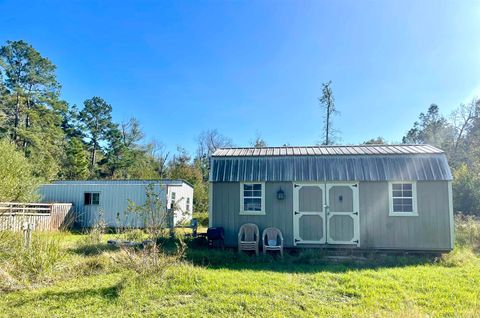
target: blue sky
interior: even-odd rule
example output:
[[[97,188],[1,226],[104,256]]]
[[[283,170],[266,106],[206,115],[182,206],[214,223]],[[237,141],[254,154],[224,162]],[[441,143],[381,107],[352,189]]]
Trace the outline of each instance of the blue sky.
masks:
[[[437,103],[445,114],[480,92],[480,1],[134,1],[127,3],[116,1],[38,1],[34,2],[0,1],[0,42],[22,39],[29,42],[58,66],[58,80],[63,84],[62,97],[70,103],[80,105],[87,97],[100,96],[112,104],[114,119],[120,121],[135,115],[141,122],[148,139],[155,138],[173,149],[180,144],[192,152],[196,149],[196,137],[202,130],[215,129],[232,138],[236,145],[248,145],[258,132],[270,145],[311,145],[321,140],[322,119],[317,100],[323,82],[331,80],[340,116],[335,119],[334,126],[340,130],[342,143],[353,144],[381,135],[391,142],[400,140],[421,112],[432,103]]]

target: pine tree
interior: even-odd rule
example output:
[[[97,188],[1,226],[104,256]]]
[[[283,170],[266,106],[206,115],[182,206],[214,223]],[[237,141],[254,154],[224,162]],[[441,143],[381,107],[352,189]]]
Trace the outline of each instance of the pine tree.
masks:
[[[41,55],[30,45],[23,41],[7,41],[7,45],[0,47],[0,73],[4,74],[1,84],[3,92],[0,112],[3,116],[0,130],[13,141],[19,150],[23,151],[25,155],[34,165],[36,174],[46,179],[55,178],[58,172],[63,145],[64,135],[61,127],[62,113],[68,108],[67,104],[59,99],[60,86],[56,79],[55,71],[56,67],[51,61]]]
[[[82,180],[87,179],[89,175],[88,162],[82,141],[76,137],[70,139],[68,146],[66,150],[66,161],[65,174],[65,178],[70,179],[75,179]]]

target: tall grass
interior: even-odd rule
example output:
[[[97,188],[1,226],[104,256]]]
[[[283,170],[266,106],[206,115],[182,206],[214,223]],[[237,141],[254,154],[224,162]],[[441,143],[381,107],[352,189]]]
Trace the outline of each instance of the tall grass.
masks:
[[[469,248],[476,252],[480,252],[480,218],[473,216],[459,214],[455,216],[456,240],[456,245],[463,248]]]
[[[65,266],[64,260],[66,259],[67,255],[66,251],[61,247],[58,237],[49,235],[45,233],[34,233],[32,239],[30,247],[24,246],[21,233],[3,232],[0,244],[0,265],[1,271],[0,278],[0,290],[12,290],[36,285],[52,280],[52,277]]]

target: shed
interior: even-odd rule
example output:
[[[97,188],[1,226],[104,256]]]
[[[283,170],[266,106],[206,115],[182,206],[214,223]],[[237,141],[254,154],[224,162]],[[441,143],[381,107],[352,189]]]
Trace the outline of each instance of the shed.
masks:
[[[429,145],[401,145],[312,146],[308,147],[224,148],[216,150],[211,157],[209,226],[225,228],[225,243],[230,246],[236,246],[238,230],[242,224],[252,222],[262,229],[272,226],[279,228],[283,233],[286,247],[349,247],[363,249],[445,251],[453,249],[454,231],[452,196],[452,176],[444,151]]]
[[[108,227],[132,227],[136,228],[145,226],[143,218],[134,213],[128,213],[129,200],[140,206],[145,203],[147,187],[151,184],[155,194],[159,195],[163,207],[168,209],[175,208],[172,214],[174,224],[191,220],[193,211],[193,187],[187,181],[164,179],[162,180],[82,180],[56,181],[50,184],[41,185],[39,191],[43,202],[70,202],[75,206],[76,222],[79,227],[92,227],[102,218]]]

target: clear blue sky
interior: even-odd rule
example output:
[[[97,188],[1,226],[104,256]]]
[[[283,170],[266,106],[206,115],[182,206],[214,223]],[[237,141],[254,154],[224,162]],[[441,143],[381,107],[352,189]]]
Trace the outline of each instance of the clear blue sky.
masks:
[[[232,138],[237,145],[247,145],[258,132],[271,145],[313,145],[321,139],[321,113],[317,102],[322,82],[332,80],[337,107],[341,114],[333,124],[341,131],[342,142],[352,144],[381,135],[390,141],[399,141],[420,113],[432,103],[437,103],[445,114],[480,91],[480,1],[167,1],[132,1],[128,3],[117,1],[38,1],[31,3],[18,1],[0,1],[0,42],[22,39],[29,42],[58,66],[58,80],[63,84],[62,97],[70,103],[81,105],[86,98],[101,96],[113,105],[114,120],[121,121],[135,115],[141,122],[148,138],[156,138],[172,149],[181,144],[193,153],[197,135],[203,130],[216,128],[223,134]]]

